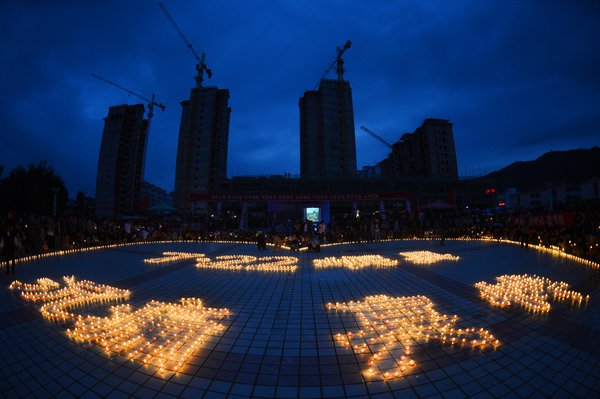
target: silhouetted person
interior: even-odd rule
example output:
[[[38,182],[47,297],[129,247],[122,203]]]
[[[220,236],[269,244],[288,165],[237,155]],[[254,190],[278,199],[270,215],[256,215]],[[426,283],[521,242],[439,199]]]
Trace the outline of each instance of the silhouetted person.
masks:
[[[280,250],[284,242],[283,241],[279,234],[275,232],[273,232],[272,235],[273,248],[272,249],[273,252],[278,251]]]
[[[313,235],[309,242],[308,243],[308,249],[309,251],[320,252],[320,242],[317,235]]]
[[[297,238],[295,234],[292,234],[292,235],[288,237],[288,241],[289,245],[291,251],[299,251],[300,246],[300,242],[298,238]]]
[[[3,237],[3,244],[4,242],[3,250],[4,256],[6,263],[6,269],[7,275],[12,272],[13,275],[15,272],[15,262],[16,252],[15,237],[13,232],[11,228],[7,228],[5,233]]]
[[[521,248],[528,248],[529,242],[529,232],[530,222],[529,217],[528,215],[524,215],[522,221],[521,219],[520,232],[520,244]]]
[[[257,247],[259,250],[265,250],[266,248],[266,240],[264,235],[262,232],[258,232],[256,235]]]
[[[320,242],[324,242],[326,230],[326,224],[324,220],[321,220],[319,224],[317,229],[318,237]]]

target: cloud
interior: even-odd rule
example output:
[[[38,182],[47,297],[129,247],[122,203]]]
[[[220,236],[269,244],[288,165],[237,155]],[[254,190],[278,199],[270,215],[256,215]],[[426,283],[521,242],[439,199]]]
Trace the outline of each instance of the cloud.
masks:
[[[501,164],[535,157],[556,145],[577,147],[593,143],[600,112],[600,29],[596,23],[600,2],[528,1],[415,1],[366,3],[307,1],[198,2],[186,3],[166,1],[167,8],[200,54],[204,51],[215,76],[205,84],[230,89],[231,116],[229,174],[299,173],[299,120],[298,99],[305,90],[312,89],[335,55],[335,47],[350,39],[353,46],[344,54],[346,75],[353,89],[359,167],[383,159],[389,150],[357,129],[362,123],[392,142],[403,133],[413,131],[427,117],[442,117],[453,121],[460,167],[493,162]],[[195,61],[155,3],[110,0],[86,2],[3,2],[0,6],[0,22],[3,27],[0,50],[3,73],[0,77],[0,115],[4,124],[1,131],[0,160],[7,172],[16,165],[47,159],[67,183],[72,194],[81,189],[93,195],[103,120],[110,105],[141,101],[89,76],[94,72],[148,97],[153,93],[168,109],[155,112],[148,147],[146,178],[170,190],[173,186],[182,100],[188,99],[193,83]]]

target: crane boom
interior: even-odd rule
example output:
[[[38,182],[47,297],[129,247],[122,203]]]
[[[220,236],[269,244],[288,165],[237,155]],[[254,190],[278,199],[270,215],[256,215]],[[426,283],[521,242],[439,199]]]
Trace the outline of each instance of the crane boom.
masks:
[[[150,109],[150,105],[159,107],[160,109],[164,111],[166,107],[162,104],[154,101],[154,93],[153,95],[153,99],[149,99],[126,88],[110,80],[95,74],[92,74],[92,76],[107,83],[120,89],[126,92],[130,95],[132,95],[141,99],[147,102],[148,102]]]
[[[324,72],[321,78],[317,83],[315,87],[315,91],[318,88],[320,81],[324,79],[329,73],[333,67],[337,64],[337,70],[338,80],[343,81],[343,75],[344,71],[343,66],[344,60],[343,62],[342,56],[346,50],[351,47],[351,41],[347,39],[347,41],[341,49],[338,45],[336,48],[336,52],[337,54],[335,58]]]
[[[191,43],[184,33],[179,27],[173,18],[167,10],[162,3],[158,3],[160,8],[183,41],[190,52],[191,52],[198,62],[201,62],[201,59],[194,49]]]
[[[360,129],[364,131],[382,143],[393,150],[393,146],[384,139],[375,133],[364,126],[363,127],[361,124]]]
[[[212,77],[212,71],[206,66],[205,59],[205,52],[200,57],[193,47],[192,43],[190,41],[184,33],[179,27],[173,18],[162,3],[159,3],[159,7],[180,37],[184,43],[186,47],[192,54],[198,63],[196,65],[196,69],[199,74],[195,77],[196,83],[196,87],[200,87],[203,79],[203,74],[205,71],[209,79]]]
[[[146,129],[147,134],[149,137],[150,128],[153,116],[153,112],[154,106],[159,107],[163,112],[166,107],[162,104],[155,101],[155,95],[153,92],[151,100],[126,88],[110,80],[95,74],[92,74],[92,76],[122,90],[126,92],[130,95],[137,97],[147,102],[148,104],[147,126]],[[146,147],[144,147],[144,160],[146,155]],[[142,175],[143,177],[143,170]]]

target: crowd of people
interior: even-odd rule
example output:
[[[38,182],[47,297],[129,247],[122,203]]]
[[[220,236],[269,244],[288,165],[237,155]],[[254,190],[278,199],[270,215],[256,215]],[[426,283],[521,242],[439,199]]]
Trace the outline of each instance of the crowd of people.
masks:
[[[483,213],[475,212],[458,213],[445,211],[391,213],[384,216],[378,213],[368,217],[353,218],[347,215],[331,219],[331,223],[293,220],[243,231],[233,226],[226,226],[215,214],[167,215],[136,219],[120,219],[71,216],[54,218],[46,216],[6,214],[0,215],[0,242],[3,264],[8,272],[14,273],[14,259],[28,255],[102,245],[140,241],[187,240],[206,241],[236,241],[253,242],[265,250],[269,243],[274,251],[286,247],[294,251],[306,246],[308,250],[319,251],[322,243],[373,241],[385,239],[422,238],[438,239],[442,244],[446,238],[476,238],[489,237],[519,241],[525,246],[536,244],[556,247],[568,253],[595,261],[600,261],[600,205],[596,203],[582,203],[551,211],[543,210],[520,212]]]

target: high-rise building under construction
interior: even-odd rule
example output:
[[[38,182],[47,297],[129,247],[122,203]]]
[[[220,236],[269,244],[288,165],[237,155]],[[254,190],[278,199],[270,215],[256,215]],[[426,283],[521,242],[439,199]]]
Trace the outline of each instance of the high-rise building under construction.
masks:
[[[356,151],[353,106],[351,88],[349,82],[345,80],[337,80],[321,79],[318,90],[306,91],[299,101],[300,113],[300,137],[301,177],[329,177],[353,175],[356,171]]]
[[[139,213],[141,184],[144,177],[144,170],[147,141],[148,121],[144,119],[145,108],[141,103],[133,105],[120,105],[110,107],[105,121],[98,164],[96,187],[96,216],[119,216],[135,214]]]
[[[177,153],[174,201],[175,207],[181,210],[190,210],[192,206],[192,195],[197,194],[205,194],[214,192],[227,177],[227,162],[230,116],[231,110],[228,105],[229,93],[228,89],[219,89],[215,87],[196,87],[191,90],[190,99],[182,102],[182,112]]]
[[[418,176],[454,180],[458,179],[458,172],[453,130],[453,124],[447,120],[443,119],[427,118],[414,132],[404,134],[399,141],[393,144],[391,152],[388,157],[379,163],[382,177]]]

